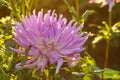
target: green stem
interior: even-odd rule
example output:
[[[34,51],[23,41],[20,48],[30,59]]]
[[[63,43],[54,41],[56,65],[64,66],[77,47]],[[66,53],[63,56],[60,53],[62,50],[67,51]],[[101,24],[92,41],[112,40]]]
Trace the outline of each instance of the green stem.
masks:
[[[26,5],[24,0],[22,1],[21,2],[21,11],[24,16],[26,15],[25,12],[25,6],[26,8],[25,4]]]
[[[108,67],[108,63],[109,55],[109,44],[110,40],[108,38],[106,41],[106,48],[105,55],[105,59],[104,68]]]
[[[108,23],[109,27],[110,30],[108,31],[108,35],[106,39],[106,45],[105,58],[104,67],[107,68],[108,66],[109,57],[109,53],[110,41],[110,35],[112,23],[112,14],[113,13],[109,12],[109,16],[108,21],[109,25]]]
[[[32,10],[33,6],[34,0],[30,0],[29,6],[28,10],[29,8],[29,12]]]
[[[51,80],[51,76],[52,76],[50,73],[50,67],[51,67],[49,63],[45,74],[46,80]]]
[[[21,63],[21,68],[23,69],[24,66],[27,60],[29,51],[31,47],[30,45],[25,51],[25,55],[23,61]]]
[[[49,72],[49,68],[47,69],[46,80],[49,80],[50,78]]]
[[[78,18],[79,16],[79,1],[77,0],[75,0],[76,6],[76,14]]]
[[[109,12],[109,18],[108,19],[109,23],[109,27],[113,26],[112,25],[112,12]]]

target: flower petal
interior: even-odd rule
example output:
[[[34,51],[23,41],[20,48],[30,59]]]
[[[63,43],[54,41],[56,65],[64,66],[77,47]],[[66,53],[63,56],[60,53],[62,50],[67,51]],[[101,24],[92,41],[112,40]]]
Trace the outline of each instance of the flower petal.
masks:
[[[59,71],[60,66],[61,67],[63,63],[63,59],[60,59],[59,61],[58,59],[56,71],[55,73],[58,73]]]

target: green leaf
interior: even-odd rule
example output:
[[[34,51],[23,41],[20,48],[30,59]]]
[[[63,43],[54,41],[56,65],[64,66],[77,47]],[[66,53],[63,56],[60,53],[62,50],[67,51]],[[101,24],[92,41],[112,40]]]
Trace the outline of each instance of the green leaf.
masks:
[[[114,24],[113,27],[120,27],[120,22],[118,22]]]
[[[83,80],[93,80],[93,78],[90,74],[86,74],[83,78]]]
[[[22,68],[26,62],[29,51],[31,48],[31,46],[29,46],[25,51],[25,56],[21,64]]]
[[[87,52],[86,50],[85,52],[84,61],[88,64],[92,66],[96,66],[96,62],[95,61]]]
[[[0,5],[7,5],[8,3],[8,2],[4,0],[0,0]]]
[[[120,72],[112,69],[106,68],[105,68],[103,72],[98,74],[97,75],[102,79],[110,79],[119,80],[120,78]]]
[[[95,24],[89,24],[89,26],[94,28],[95,27],[99,28],[97,29],[102,29],[102,26]]]
[[[1,66],[0,67],[0,80],[9,80],[9,78],[7,74],[5,72]]]
[[[120,22],[118,22],[112,26],[112,31],[115,33],[119,32],[120,34],[120,28],[119,30],[120,26]]]
[[[96,36],[92,42],[92,44],[96,44],[97,43],[104,38],[103,37],[102,35],[97,35],[99,36]]]
[[[104,37],[108,36],[108,34],[109,34],[107,30],[103,29],[99,31],[99,33],[103,34]]]
[[[108,32],[110,32],[110,28],[106,22],[104,20],[103,23],[105,26],[105,30]]]
[[[81,22],[84,23],[88,17],[90,15],[94,13],[94,10],[86,10],[83,14],[81,18]]]
[[[26,62],[28,57],[28,53],[31,47],[30,45],[25,51],[25,55],[21,63],[21,67],[17,68],[18,71],[23,69],[24,66]]]
[[[73,6],[69,6],[71,5],[66,1],[68,0],[64,0],[64,1],[68,8],[70,13],[75,16],[76,16],[76,12],[74,7]]]
[[[83,64],[81,65],[82,71],[84,74],[85,72],[83,79],[84,80],[93,80],[94,74],[93,75],[94,69],[93,67],[96,66],[95,60],[86,52],[85,53],[83,60]]]

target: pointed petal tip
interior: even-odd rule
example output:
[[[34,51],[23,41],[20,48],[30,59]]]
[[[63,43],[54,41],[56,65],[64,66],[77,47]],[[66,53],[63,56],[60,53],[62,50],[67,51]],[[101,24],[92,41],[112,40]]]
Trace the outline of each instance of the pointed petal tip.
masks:
[[[91,34],[91,33],[90,31],[87,35],[88,35],[88,38]]]
[[[33,15],[36,15],[36,9],[33,10]]]
[[[60,71],[59,70],[63,63],[63,59],[60,59],[59,61],[58,59],[57,66],[55,74],[56,74]]]
[[[11,50],[19,54],[24,54],[24,50],[14,49],[16,48],[9,47]]]
[[[82,29],[84,27],[84,23],[81,23],[80,27],[81,25]]]
[[[40,10],[43,11],[43,8]]]

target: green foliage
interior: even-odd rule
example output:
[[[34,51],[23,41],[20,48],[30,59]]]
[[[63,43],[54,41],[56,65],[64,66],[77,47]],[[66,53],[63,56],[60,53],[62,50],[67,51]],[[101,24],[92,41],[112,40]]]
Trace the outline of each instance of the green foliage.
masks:
[[[113,80],[117,79],[116,80],[120,79],[120,72],[118,71],[107,68],[105,68],[103,74],[102,72],[99,76],[104,79],[115,79]],[[102,77],[102,75],[103,75],[103,76]]]
[[[94,71],[96,75],[102,79],[106,79],[105,80],[107,79],[118,80],[120,79],[120,71],[115,70],[107,68],[102,69],[96,70]]]
[[[92,80],[94,76],[93,71],[95,70],[91,67],[95,67],[96,65],[96,64],[93,58],[86,52],[85,53],[82,64],[81,66],[82,70],[85,74],[83,78],[83,80]]]
[[[0,0],[0,5],[7,5],[8,3],[8,2],[4,0]]]
[[[1,66],[0,67],[0,80],[9,80],[9,78],[6,72],[5,72]]]
[[[72,17],[75,21],[77,16],[75,8],[73,6],[69,6],[71,5],[66,1],[68,0],[64,0],[64,1],[67,6],[69,11],[72,15]]]
[[[16,20],[21,21],[21,15],[26,15],[24,16],[28,15],[28,14],[30,11],[30,7],[32,0],[0,0],[1,5],[6,7],[11,11],[10,16],[11,17],[14,19],[18,19]]]
[[[86,10],[81,17],[81,22],[83,23],[87,20],[88,16],[94,13],[94,10]]]
[[[112,38],[111,41],[111,45],[115,46],[119,46],[120,44],[119,40],[120,38],[120,22],[115,23],[111,28],[112,32],[112,36],[111,34]]]
[[[71,5],[65,0],[63,1],[65,2],[67,6],[69,11],[72,15],[73,20],[78,22],[79,24],[82,23],[83,23],[87,20],[88,16],[94,13],[94,10],[87,10],[81,15],[83,16],[78,16],[74,7],[73,6],[69,6]]]
[[[84,56],[85,57],[81,58],[80,65],[79,63],[80,67],[79,70],[80,68],[80,72],[76,71],[77,72],[72,72],[72,74],[78,78],[78,80],[80,79],[85,80],[93,80],[94,76],[95,76],[94,71],[95,69],[96,71],[96,64],[94,59],[86,52],[84,52]],[[98,67],[97,69],[99,69]]]
[[[118,41],[120,37],[120,29],[119,31],[120,26],[120,22],[115,23],[113,26],[109,27],[107,23],[105,22],[103,22],[104,26],[96,25],[90,25],[92,26],[96,26],[99,30],[97,34],[97,36],[95,36],[94,41],[93,39],[92,44],[95,44],[104,39],[104,40],[108,40],[108,39],[112,42],[109,42],[113,45],[118,46],[119,45],[119,41]],[[94,34],[93,32],[93,35],[96,35],[96,33]]]
[[[83,57],[81,61],[82,62],[81,67],[81,72],[72,72],[73,75],[78,76],[79,79],[86,80],[93,80],[95,76],[97,76],[99,80],[100,79],[104,79],[107,80],[105,79],[119,80],[120,78],[120,71],[115,70],[107,68],[101,69],[100,68],[96,66],[95,60],[86,52],[85,53],[84,59]]]

